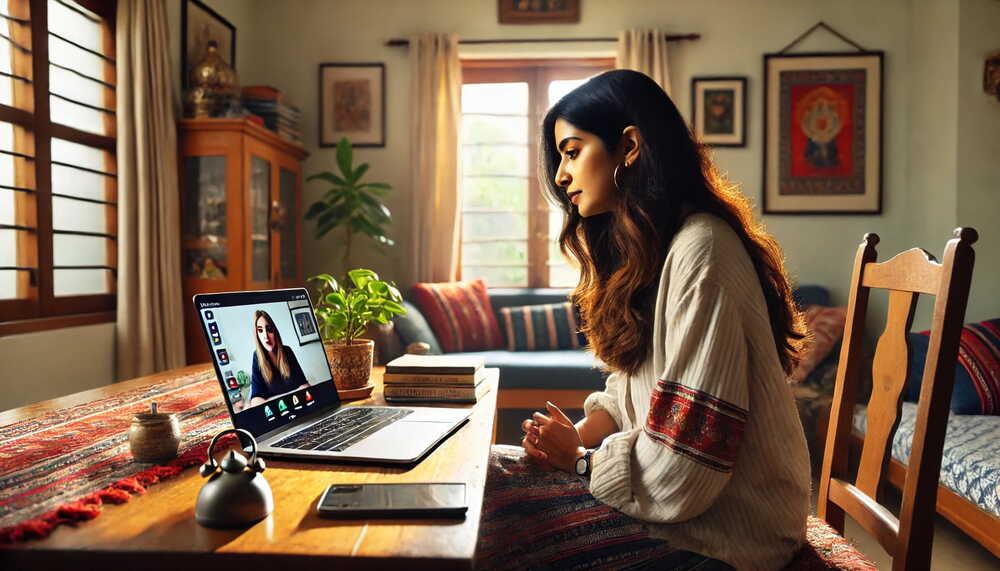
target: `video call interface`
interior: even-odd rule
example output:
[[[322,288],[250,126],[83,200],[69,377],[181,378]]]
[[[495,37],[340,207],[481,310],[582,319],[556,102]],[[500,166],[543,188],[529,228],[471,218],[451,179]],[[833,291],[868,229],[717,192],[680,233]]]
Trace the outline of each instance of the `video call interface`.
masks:
[[[287,423],[309,410],[336,402],[337,396],[316,323],[305,290],[257,292],[238,299],[227,299],[226,294],[196,301],[226,397],[237,417],[265,431]]]

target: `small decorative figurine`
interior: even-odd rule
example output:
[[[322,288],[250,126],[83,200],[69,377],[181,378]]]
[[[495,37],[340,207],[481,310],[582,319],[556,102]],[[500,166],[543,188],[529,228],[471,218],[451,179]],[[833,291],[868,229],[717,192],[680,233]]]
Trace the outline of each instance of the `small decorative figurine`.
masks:
[[[157,413],[157,404],[153,402],[149,413],[140,413],[135,415],[132,421],[128,432],[130,448],[135,460],[143,462],[159,462],[171,459],[176,456],[180,442],[180,429],[178,420],[175,414]]]
[[[207,461],[200,469],[201,476],[210,478],[200,490],[196,503],[195,518],[199,524],[210,527],[222,528],[245,527],[264,519],[273,511],[273,496],[269,485],[261,473],[265,470],[264,460],[257,457],[257,443],[251,433],[242,429],[226,429],[213,438],[207,451]],[[232,449],[219,465],[213,455],[213,449],[220,437],[231,433],[241,434],[249,440],[251,447],[251,456],[249,460]]]

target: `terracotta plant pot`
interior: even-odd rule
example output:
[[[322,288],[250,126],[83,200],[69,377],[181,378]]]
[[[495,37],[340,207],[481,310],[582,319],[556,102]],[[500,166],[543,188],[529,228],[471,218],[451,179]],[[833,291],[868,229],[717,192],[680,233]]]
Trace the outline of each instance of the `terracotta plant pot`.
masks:
[[[373,365],[374,341],[367,339],[355,339],[351,345],[347,345],[342,342],[334,342],[324,341],[324,348],[328,357],[331,374],[338,390],[348,390],[360,388],[368,385]]]

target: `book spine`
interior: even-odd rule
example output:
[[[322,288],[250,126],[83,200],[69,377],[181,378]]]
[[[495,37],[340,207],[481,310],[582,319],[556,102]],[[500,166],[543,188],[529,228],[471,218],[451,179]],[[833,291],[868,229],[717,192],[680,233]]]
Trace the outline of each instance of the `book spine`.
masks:
[[[465,385],[472,386],[477,380],[473,375],[444,375],[422,374],[398,374],[386,373],[383,377],[384,383],[388,385],[395,384],[426,384],[431,385],[442,384]]]
[[[393,366],[386,365],[386,373],[391,374],[405,374],[409,375],[413,374],[422,375],[474,375],[478,373],[479,369],[474,370],[467,367],[433,367],[435,368],[423,367]]]
[[[440,387],[423,387],[401,386],[387,386],[383,389],[385,398],[396,397],[426,398],[433,399],[464,399],[475,400],[476,396],[474,388]]]

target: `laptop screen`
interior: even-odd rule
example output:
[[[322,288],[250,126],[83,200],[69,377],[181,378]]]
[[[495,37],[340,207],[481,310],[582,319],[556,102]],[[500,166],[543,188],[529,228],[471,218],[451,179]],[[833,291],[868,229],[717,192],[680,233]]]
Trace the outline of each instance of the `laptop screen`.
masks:
[[[246,429],[256,436],[279,428],[298,418],[339,402],[338,396],[306,289],[289,289],[196,295],[194,299],[222,390],[236,427]]]

